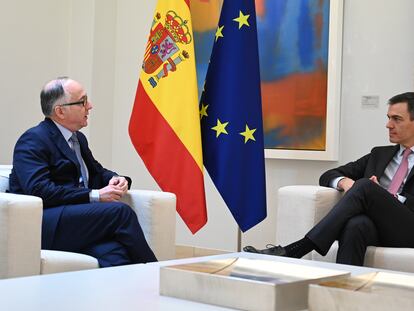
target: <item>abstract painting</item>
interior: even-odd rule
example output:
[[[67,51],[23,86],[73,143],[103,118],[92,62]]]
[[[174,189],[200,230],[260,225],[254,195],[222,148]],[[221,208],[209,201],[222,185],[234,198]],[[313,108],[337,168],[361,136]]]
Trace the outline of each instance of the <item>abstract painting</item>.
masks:
[[[256,7],[259,48],[264,134],[266,157],[275,158],[330,160],[336,160],[338,144],[342,31],[342,14],[343,0],[256,0]],[[199,91],[202,89],[220,12],[222,0],[192,0],[193,27],[196,51]]]

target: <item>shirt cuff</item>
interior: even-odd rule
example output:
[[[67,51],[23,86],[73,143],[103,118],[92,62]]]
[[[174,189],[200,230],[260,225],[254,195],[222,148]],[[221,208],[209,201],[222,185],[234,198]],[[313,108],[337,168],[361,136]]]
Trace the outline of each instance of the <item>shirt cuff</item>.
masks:
[[[338,187],[339,181],[345,178],[345,176],[342,176],[338,177],[334,179],[330,182],[330,187],[334,188],[340,191],[343,191],[343,189],[341,189]]]
[[[90,202],[99,202],[100,198],[99,194],[99,190],[95,189],[92,189],[90,193],[89,194]]]
[[[397,198],[401,203],[405,203],[406,199],[406,197],[399,194],[397,194]]]

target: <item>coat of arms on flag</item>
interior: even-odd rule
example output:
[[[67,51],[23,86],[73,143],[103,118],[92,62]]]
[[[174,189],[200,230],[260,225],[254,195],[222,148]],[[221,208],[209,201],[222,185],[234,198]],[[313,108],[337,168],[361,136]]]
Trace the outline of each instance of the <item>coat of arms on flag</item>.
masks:
[[[160,79],[168,76],[168,72],[172,72],[176,71],[179,64],[190,57],[189,52],[182,48],[192,42],[192,36],[187,25],[187,21],[182,19],[175,11],[170,10],[165,14],[164,25],[162,22],[162,17],[160,13],[157,13],[152,24],[156,24],[151,30],[144,58],[143,69],[147,74],[151,74],[155,73],[155,75],[151,76],[148,80],[152,87],[156,87]]]

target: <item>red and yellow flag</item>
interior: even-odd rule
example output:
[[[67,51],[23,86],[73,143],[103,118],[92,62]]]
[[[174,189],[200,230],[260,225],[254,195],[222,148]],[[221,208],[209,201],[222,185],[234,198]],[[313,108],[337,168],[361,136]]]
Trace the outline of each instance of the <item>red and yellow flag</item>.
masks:
[[[192,233],[197,232],[207,221],[204,186],[200,123],[198,105],[198,98],[195,63],[195,57],[189,0],[160,0],[158,2],[145,53],[142,70],[138,84],[134,105],[129,124],[129,133],[133,144],[149,171],[160,186],[162,190],[175,193],[177,197],[177,211]]]

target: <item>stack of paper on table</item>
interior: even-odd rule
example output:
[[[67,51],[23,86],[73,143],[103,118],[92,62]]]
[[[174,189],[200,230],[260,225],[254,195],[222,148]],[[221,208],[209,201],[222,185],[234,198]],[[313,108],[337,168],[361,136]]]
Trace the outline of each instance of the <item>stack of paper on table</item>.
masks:
[[[244,310],[301,310],[307,307],[308,284],[345,276],[349,272],[300,265],[267,260],[243,258],[227,258],[229,259],[214,260],[190,264],[167,266],[160,268],[160,294],[190,300]]]
[[[311,285],[309,291],[309,310],[320,311],[330,311],[334,310],[341,311],[361,310],[368,311],[385,311],[394,310],[403,311],[414,310],[414,275],[383,272],[376,272],[358,276],[340,279],[328,282],[323,282],[317,285]]]

